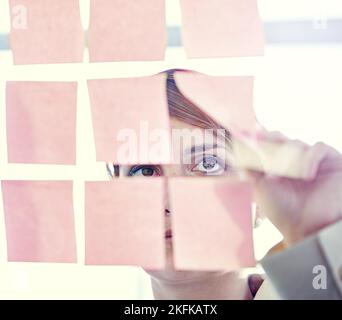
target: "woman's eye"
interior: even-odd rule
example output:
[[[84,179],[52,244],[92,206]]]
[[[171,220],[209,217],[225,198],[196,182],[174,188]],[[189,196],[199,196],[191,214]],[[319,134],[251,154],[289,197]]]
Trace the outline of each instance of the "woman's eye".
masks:
[[[128,175],[131,176],[143,176],[147,177],[154,176],[159,176],[161,175],[161,171],[158,167],[154,166],[138,166],[136,167],[132,167],[130,170]]]
[[[217,174],[221,174],[224,172],[225,168],[221,164],[217,157],[213,156],[204,156],[201,162],[199,162],[196,166],[192,168],[192,171],[197,172],[203,173],[208,175],[213,174],[211,175]]]

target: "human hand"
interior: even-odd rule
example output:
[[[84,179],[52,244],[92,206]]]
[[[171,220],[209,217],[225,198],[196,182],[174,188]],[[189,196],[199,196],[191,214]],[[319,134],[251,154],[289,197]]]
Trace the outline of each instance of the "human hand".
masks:
[[[312,159],[318,163],[309,163],[306,165],[318,167],[314,179],[308,180],[288,178],[270,175],[265,172],[250,171],[248,175],[253,184],[255,200],[261,213],[267,216],[283,235],[286,243],[292,243],[305,237],[337,221],[342,218],[342,155],[334,149],[322,143],[318,143],[311,147],[310,151],[317,155]],[[301,142],[288,140],[288,143],[294,143],[305,148],[309,147]],[[273,140],[274,134],[269,133],[268,137]],[[267,139],[267,133],[264,138]]]

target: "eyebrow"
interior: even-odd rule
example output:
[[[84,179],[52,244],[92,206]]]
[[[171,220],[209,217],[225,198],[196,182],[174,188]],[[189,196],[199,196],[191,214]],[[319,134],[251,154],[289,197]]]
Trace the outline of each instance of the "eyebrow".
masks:
[[[220,148],[224,149],[226,147],[216,144],[205,144],[203,145],[192,146],[189,150],[188,148],[185,152],[186,153],[191,154],[204,151],[209,150]]]

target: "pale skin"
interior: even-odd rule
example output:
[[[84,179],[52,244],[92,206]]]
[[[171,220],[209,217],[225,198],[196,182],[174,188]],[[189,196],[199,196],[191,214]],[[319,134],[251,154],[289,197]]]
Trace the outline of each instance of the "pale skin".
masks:
[[[325,145],[317,146],[317,152],[325,151],[327,155],[324,164],[318,172],[315,181],[306,182],[278,177],[270,177],[264,172],[248,172],[246,176],[254,187],[254,197],[261,212],[267,216],[278,228],[284,236],[284,240],[287,245],[294,243],[330,224],[342,219],[342,156],[335,150]],[[172,213],[169,206],[167,193],[165,199],[165,238],[167,253],[167,262],[166,269],[162,271],[146,271],[150,274],[154,298],[160,299],[252,299],[253,297],[246,279],[241,277],[239,272],[230,272],[226,271],[214,272],[178,271],[174,270],[172,243],[171,217]],[[192,164],[186,164],[182,163],[170,166],[123,166],[120,170],[122,175],[141,176],[197,176],[220,175],[235,176],[239,174],[229,167],[229,146],[227,141],[220,140],[215,147],[203,151],[203,146],[195,146],[194,142],[182,146],[185,153],[191,155]],[[171,117],[171,128],[178,129],[203,130],[175,119]],[[218,155],[225,157],[225,159],[219,159]],[[275,135],[270,133],[270,137]]]

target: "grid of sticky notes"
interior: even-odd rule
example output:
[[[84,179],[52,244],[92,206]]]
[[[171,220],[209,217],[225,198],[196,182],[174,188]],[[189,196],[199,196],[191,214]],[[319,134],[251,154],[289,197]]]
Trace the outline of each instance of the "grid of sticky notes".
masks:
[[[164,60],[167,45],[167,33],[165,0],[90,0],[90,16],[88,28],[82,26],[79,0],[9,0],[11,20],[10,42],[15,64],[79,63],[83,61],[83,53],[87,43],[89,50],[89,62],[135,61]],[[261,20],[258,13],[257,0],[181,0],[180,4],[182,23],[181,28],[183,45],[188,58],[206,58],[252,56],[262,55],[264,51],[264,37]],[[88,31],[86,36],[84,29]]]
[[[251,192],[246,184],[223,179],[163,178],[131,178],[127,177],[106,181],[85,181],[85,247],[85,261],[86,265],[139,265],[151,270],[164,269],[167,253],[165,239],[165,200],[168,193],[172,216],[175,267],[180,270],[198,270],[235,269],[254,265],[251,217]],[[75,165],[76,149],[77,82],[49,82],[9,81],[6,87],[6,122],[8,163],[56,165]],[[1,183],[7,238],[8,260],[20,262],[42,262],[75,263],[77,255],[75,235],[73,181],[16,181],[6,180]],[[140,158],[134,155],[122,161],[117,157],[120,147],[117,137],[128,128],[139,138],[141,120],[152,129],[170,131],[166,91],[166,74],[162,73],[154,76],[133,78],[88,80],[88,88],[97,160],[123,165],[139,163],[170,163],[170,147],[166,146],[152,158]],[[233,128],[239,126],[243,130],[256,123],[252,105],[253,79],[249,77],[215,77],[189,71],[175,71],[174,78],[182,94],[214,118],[220,119],[225,127]],[[244,112],[246,122],[241,122],[239,112]],[[146,145],[140,145],[139,149],[146,149]],[[188,200],[199,197],[198,202]]]
[[[85,242],[83,247],[76,247],[77,227],[74,210],[73,181],[34,180],[1,180],[1,191],[5,221],[8,262],[76,263],[79,249],[85,251],[85,265],[136,265],[152,270],[164,269],[168,255],[165,237],[165,205],[171,205],[175,267],[180,270],[233,270],[254,265],[251,211],[252,196],[248,185],[227,179],[157,178],[131,178],[127,177],[105,181],[84,181],[84,204]],[[11,20],[10,44],[15,64],[37,64],[82,63],[86,42],[89,49],[89,62],[164,60],[167,44],[167,33],[164,0],[91,0],[87,40],[81,20],[79,0],[9,0]],[[94,141],[97,161],[121,165],[140,164],[167,164],[171,162],[170,135],[156,151],[141,138],[141,130],[169,133],[170,125],[166,87],[168,74],[160,73],[153,76],[87,80]],[[6,131],[8,164],[60,165],[77,166],[77,139],[76,135],[78,82],[10,81],[6,83]],[[189,58],[206,58],[259,55],[263,52],[263,34],[255,0],[222,0],[204,1],[181,0],[183,44]],[[253,110],[253,77],[212,77],[190,71],[175,71],[175,82],[184,96],[225,127],[240,130],[249,130],[257,125]],[[137,142],[137,153],[121,153],[122,141],[128,136],[140,137]]]

